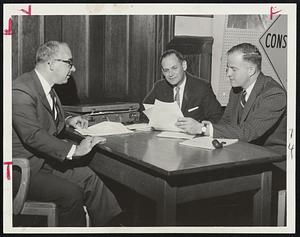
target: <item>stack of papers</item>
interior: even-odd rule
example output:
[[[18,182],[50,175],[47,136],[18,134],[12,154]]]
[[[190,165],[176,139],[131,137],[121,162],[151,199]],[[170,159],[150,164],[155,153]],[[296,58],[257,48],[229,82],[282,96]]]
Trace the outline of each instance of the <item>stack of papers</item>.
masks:
[[[166,132],[162,132],[157,135],[159,137],[174,138],[187,139],[191,139],[195,137],[195,135],[192,135],[180,132],[172,132],[164,131]]]
[[[150,126],[157,130],[161,130],[179,132],[183,132],[183,130],[177,127],[175,124],[180,117],[184,117],[181,110],[176,102],[173,102],[169,103],[160,101],[156,99],[154,105],[144,104],[145,110],[143,111],[146,116],[148,117]]]
[[[209,149],[211,150],[216,149],[212,144],[212,141],[215,139],[211,137],[199,137],[179,143],[182,145],[186,145],[189,146],[202,148]],[[239,139],[217,139],[221,144],[223,141],[223,146],[225,146],[233,144],[239,141],[237,140]]]
[[[99,136],[114,135],[119,134],[132,133],[132,131],[131,131],[125,127],[122,123],[116,122],[105,121],[91,126],[85,129],[81,128],[74,129],[78,132],[83,135],[95,136]]]

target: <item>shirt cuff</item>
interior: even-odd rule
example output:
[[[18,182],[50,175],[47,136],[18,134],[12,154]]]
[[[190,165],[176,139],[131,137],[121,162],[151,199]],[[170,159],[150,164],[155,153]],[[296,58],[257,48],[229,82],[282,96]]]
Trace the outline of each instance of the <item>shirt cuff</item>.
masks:
[[[72,160],[72,158],[76,150],[76,145],[72,145],[72,146],[69,152],[66,157],[66,159],[71,160]]]
[[[204,134],[205,135],[211,137],[213,137],[213,126],[211,122],[209,121],[202,121],[202,122],[206,128],[206,130]]]
[[[68,116],[65,118],[65,122],[68,127],[69,127],[69,124],[67,122],[68,119],[72,117],[73,116]]]

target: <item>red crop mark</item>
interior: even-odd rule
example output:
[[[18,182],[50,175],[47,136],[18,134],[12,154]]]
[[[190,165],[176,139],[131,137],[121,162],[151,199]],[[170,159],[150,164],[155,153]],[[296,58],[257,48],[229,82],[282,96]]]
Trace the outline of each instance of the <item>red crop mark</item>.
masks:
[[[19,10],[30,16],[31,14],[31,5],[29,5],[28,8],[28,10],[22,9]]]
[[[271,6],[270,9],[270,20],[274,19],[273,18],[273,15],[277,14],[283,10],[281,10],[275,11],[275,9],[276,7]]]
[[[6,170],[6,174],[7,180],[10,180],[11,175],[10,174],[10,165],[12,165],[12,162],[4,162],[4,165],[7,165]]]
[[[8,29],[4,29],[4,30],[3,34],[6,35],[12,35],[12,18],[10,17],[8,21]]]

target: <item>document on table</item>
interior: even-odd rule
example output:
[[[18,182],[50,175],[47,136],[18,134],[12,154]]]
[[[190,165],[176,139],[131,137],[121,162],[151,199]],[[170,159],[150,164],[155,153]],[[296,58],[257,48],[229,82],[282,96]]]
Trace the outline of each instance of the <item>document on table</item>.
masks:
[[[202,148],[209,149],[216,149],[212,144],[212,140],[213,142],[214,138],[206,136],[202,137],[198,137],[190,140],[187,140],[179,144],[189,146]],[[233,144],[239,141],[237,140],[239,139],[217,139],[221,144],[223,141],[223,146],[225,146]]]
[[[163,132],[162,132],[156,135],[159,137],[171,138],[175,138],[190,139],[191,139],[195,137],[195,135],[191,135],[186,133],[178,132],[173,132],[165,131]]]
[[[139,123],[135,124],[131,124],[126,126],[126,128],[130,129],[131,130],[147,131],[151,131],[151,126],[147,123]]]
[[[184,117],[177,103],[175,102],[167,103],[169,102],[163,102],[156,99],[154,105],[152,106],[147,106],[144,108],[148,107],[148,109],[144,110],[144,114],[148,117],[150,126],[157,130],[180,132],[183,132],[183,130],[177,127],[175,124],[180,117]]]
[[[116,122],[104,121],[91,126],[85,129],[80,128],[74,129],[77,131],[81,134],[83,135],[98,136],[114,135],[121,134],[132,133],[132,131],[126,128],[122,123]]]

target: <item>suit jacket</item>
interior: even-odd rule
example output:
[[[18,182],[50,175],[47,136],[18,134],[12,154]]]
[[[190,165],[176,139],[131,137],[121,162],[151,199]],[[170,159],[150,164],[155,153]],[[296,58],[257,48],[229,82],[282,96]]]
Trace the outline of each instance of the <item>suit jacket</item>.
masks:
[[[210,84],[204,80],[196,77],[186,72],[186,82],[184,90],[183,99],[181,108],[182,112],[185,117],[190,117],[198,121],[209,120],[214,122],[218,122],[222,115],[223,111],[220,104],[217,100],[215,94],[214,94]],[[148,95],[144,99],[143,103],[153,104],[155,101],[155,99],[166,102],[174,102],[173,86],[168,83],[165,79],[163,79],[156,82],[154,86]],[[198,108],[190,112],[188,111],[196,107]]]
[[[213,137],[237,138],[243,141],[259,145],[266,146],[276,151],[281,154],[286,154],[286,115],[286,91],[274,80],[270,77],[266,76],[262,73],[260,73],[242,112],[240,122],[238,125],[238,113],[242,92],[234,93],[233,88],[230,93],[229,101],[222,118],[217,124],[213,124]]]
[[[50,106],[39,79],[34,71],[21,75],[21,76],[13,81],[12,90],[12,123],[13,127],[12,142],[12,147],[13,157],[23,157],[29,159],[31,171],[33,173],[37,172],[42,166],[46,159],[50,161],[55,159],[55,162],[64,160],[71,148],[73,143],[62,140],[58,138],[65,126],[63,111],[58,97],[59,112],[58,110],[59,122],[57,127],[52,115]]]

